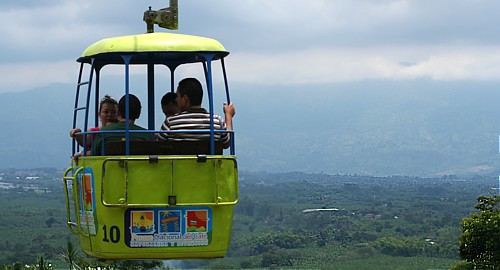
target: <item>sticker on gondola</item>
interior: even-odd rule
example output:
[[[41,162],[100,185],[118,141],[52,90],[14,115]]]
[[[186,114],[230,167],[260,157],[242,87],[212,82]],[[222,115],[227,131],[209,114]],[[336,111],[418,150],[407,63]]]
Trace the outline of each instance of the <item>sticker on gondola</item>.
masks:
[[[133,248],[156,247],[177,247],[200,246],[206,246],[210,244],[212,223],[211,222],[212,213],[210,207],[176,207],[173,208],[135,209],[128,209],[125,214],[125,228],[127,228],[125,238],[125,242],[128,246]]]
[[[90,235],[94,236],[96,235],[97,221],[95,214],[95,205],[94,180],[94,176],[93,172],[91,168],[85,168],[82,174],[79,174],[78,181],[78,186],[82,188],[79,189],[79,202],[80,226],[82,230]]]

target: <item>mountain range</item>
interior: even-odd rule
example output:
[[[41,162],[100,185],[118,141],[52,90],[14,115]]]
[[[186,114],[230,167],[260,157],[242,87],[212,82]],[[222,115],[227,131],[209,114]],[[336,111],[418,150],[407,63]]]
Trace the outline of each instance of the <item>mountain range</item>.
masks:
[[[496,174],[500,170],[498,148],[498,140],[500,132],[500,106],[496,105],[500,98],[499,83],[470,81],[452,82],[439,82],[428,80],[410,80],[406,81],[366,81],[321,85],[272,86],[256,84],[231,84],[232,96],[237,112],[234,122],[236,137],[236,148],[240,170],[252,171],[285,172],[291,171],[336,174],[401,175],[427,176],[432,175],[485,173]],[[0,168],[30,168],[49,167],[64,168],[69,166],[71,141],[68,135],[72,124],[75,86],[68,84],[54,84],[22,92],[0,93],[0,100]]]

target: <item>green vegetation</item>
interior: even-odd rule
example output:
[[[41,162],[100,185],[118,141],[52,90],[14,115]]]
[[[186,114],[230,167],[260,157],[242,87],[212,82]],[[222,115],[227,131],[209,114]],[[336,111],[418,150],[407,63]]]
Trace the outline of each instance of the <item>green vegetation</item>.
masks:
[[[28,179],[24,176],[20,177],[20,172],[10,173],[4,172],[2,181],[13,185],[0,190],[0,200],[2,207],[2,215],[0,215],[0,264],[20,262],[24,265],[34,264],[42,256],[47,259],[54,258],[63,250],[64,243],[71,238],[65,223],[65,203],[62,191],[62,181],[58,179]]]
[[[472,222],[468,219],[483,219],[489,214],[499,216],[488,203],[483,203],[484,208],[473,209],[479,195],[488,195],[497,183],[497,178],[493,176],[423,178],[402,176],[383,177],[292,173],[280,174],[241,172],[240,177],[240,202],[235,209],[231,243],[227,256],[223,259],[174,261],[173,266],[188,268],[232,269],[245,268],[370,269],[448,269],[458,264],[467,267],[465,262],[459,261],[466,258],[459,244],[478,238],[462,234],[462,230]],[[1,181],[10,189],[0,189],[0,202],[3,207],[0,221],[0,269],[21,269],[13,266],[40,265],[66,269],[72,265],[87,266],[104,266],[110,269],[159,267],[159,262],[133,262],[107,262],[90,260],[78,252],[74,238],[67,229],[61,176],[62,172],[54,170],[46,172],[10,170],[0,172]],[[25,177],[31,175],[43,175],[35,179]]]
[[[472,213],[470,217],[463,219],[462,224],[463,233],[460,239],[460,247],[459,252],[462,259],[466,260],[471,269],[498,269],[500,266],[500,244],[498,240],[500,233],[500,212],[497,206],[500,197],[496,196],[487,197],[480,196],[476,208],[481,212],[477,213]]]
[[[451,175],[438,178],[426,178],[401,176],[379,177],[352,175],[335,175],[290,173],[286,174],[243,173],[240,183],[242,196],[234,217],[233,234],[229,255],[225,258],[202,264],[205,268],[254,268],[261,267],[335,269],[448,269],[459,262],[459,239],[461,234],[460,221],[473,212],[476,198],[482,194],[489,194],[497,182],[496,177],[479,176],[463,178]],[[318,211],[302,212],[307,209],[322,209]]]

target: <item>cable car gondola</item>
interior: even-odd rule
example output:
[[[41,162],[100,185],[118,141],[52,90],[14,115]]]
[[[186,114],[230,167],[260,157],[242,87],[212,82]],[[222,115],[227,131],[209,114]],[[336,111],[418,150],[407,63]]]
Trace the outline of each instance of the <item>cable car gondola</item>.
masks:
[[[106,259],[167,259],[224,257],[228,249],[232,223],[233,209],[238,201],[238,176],[233,131],[224,131],[230,134],[230,148],[223,150],[213,135],[223,131],[215,131],[212,120],[211,129],[195,131],[210,134],[210,141],[186,142],[130,141],[130,133],[139,132],[125,128],[126,140],[102,145],[102,155],[91,155],[73,139],[71,165],[65,172],[63,177],[66,196],[67,223],[70,231],[77,237],[81,249],[89,256]],[[214,116],[214,93],[222,89],[213,88],[212,69],[213,64],[220,64],[226,102],[230,102],[224,59],[229,54],[219,42],[209,38],[163,32],[153,33],[153,22],[177,30],[177,0],[170,0],[170,7],[159,11],[148,10],[144,14],[144,19],[148,25],[148,33],[104,39],[89,46],[77,60],[80,64],[73,116],[73,128],[81,127],[85,146],[87,138],[106,135],[106,131],[90,131],[90,126],[98,126],[97,109],[101,93],[100,82],[106,71],[105,67],[112,65],[123,67],[125,80],[124,87],[127,104],[130,94],[130,74],[132,66],[145,66],[147,70],[147,111],[148,129],[140,132],[158,133],[163,131],[155,129],[155,66],[166,66],[170,77],[170,89],[174,92],[174,80],[177,68],[186,64],[195,64],[204,71],[204,88],[208,97],[210,114]],[[82,156],[76,157],[80,151]]]

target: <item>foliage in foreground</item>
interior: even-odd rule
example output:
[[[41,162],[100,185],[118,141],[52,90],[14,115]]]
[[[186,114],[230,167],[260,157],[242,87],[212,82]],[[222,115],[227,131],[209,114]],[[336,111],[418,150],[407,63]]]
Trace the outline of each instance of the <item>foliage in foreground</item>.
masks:
[[[459,253],[461,258],[468,263],[464,266],[473,269],[496,269],[500,268],[500,241],[497,240],[500,233],[500,212],[497,206],[500,197],[496,196],[479,196],[478,203],[475,207],[480,212],[473,212],[470,216],[462,220],[462,229],[463,233],[460,238],[460,242]]]
[[[164,267],[162,261],[146,260],[116,260],[112,261],[94,260],[87,257],[81,256],[79,250],[75,249],[71,241],[68,241],[66,250],[59,255],[59,259],[66,262],[69,270],[79,270],[83,269],[88,270],[92,270],[96,269],[103,270],[128,269],[169,269]],[[29,269],[46,270],[54,270],[55,268],[42,256],[35,265],[21,264],[23,263],[18,262],[6,265],[0,265],[0,270],[25,270]]]

